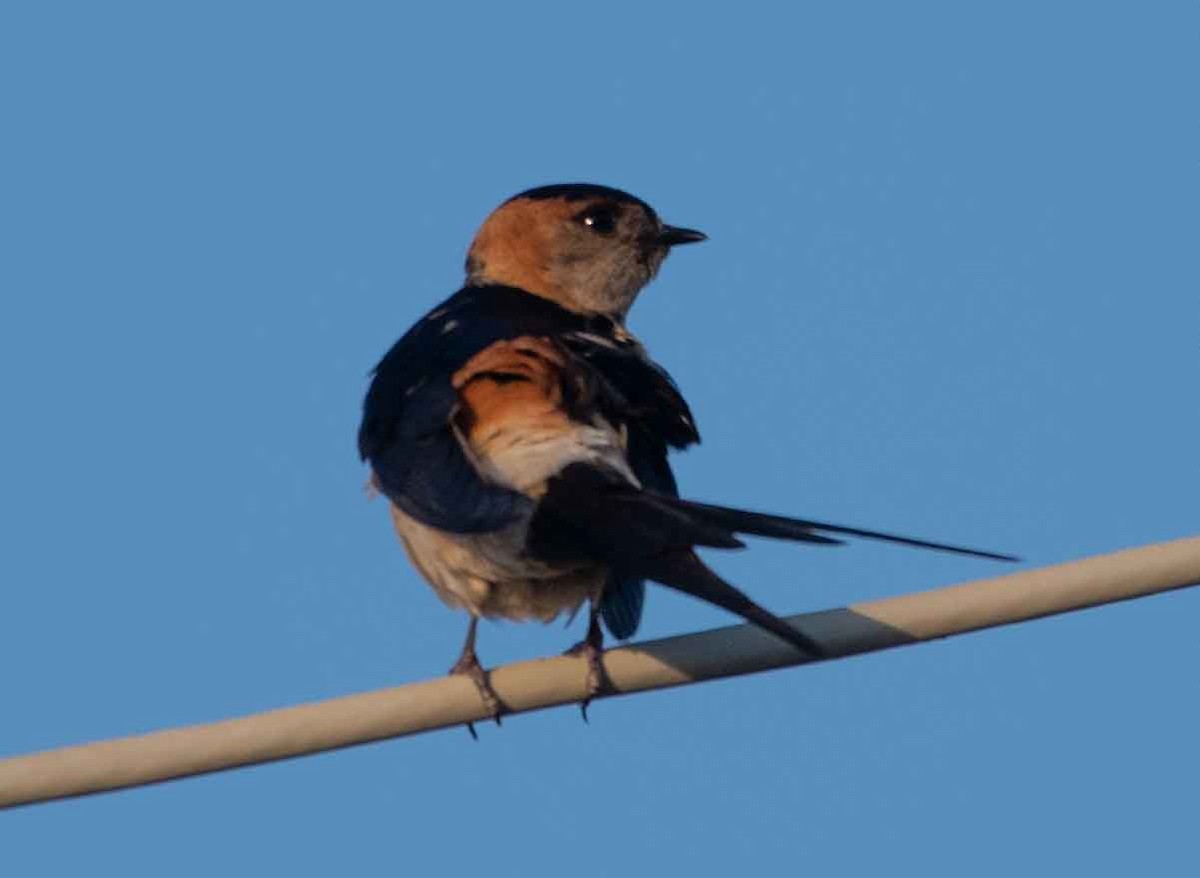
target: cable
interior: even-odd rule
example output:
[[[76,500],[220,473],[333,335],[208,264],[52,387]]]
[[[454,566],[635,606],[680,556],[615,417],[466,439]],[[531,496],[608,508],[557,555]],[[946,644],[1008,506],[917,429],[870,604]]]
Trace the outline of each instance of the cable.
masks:
[[[487,719],[474,684],[463,676],[442,678],[261,713],[246,717],[64,748],[0,760],[0,808],[129,787],[293,757]],[[841,608],[791,617],[789,621],[817,642],[834,659],[1144,596],[1200,583],[1200,537],[1192,537],[1048,567]],[[603,664],[614,694],[634,693],[805,663],[789,645],[757,628],[744,625],[619,647],[604,653]],[[584,658],[562,656],[507,665],[490,672],[492,685],[511,714],[577,702],[585,696]]]

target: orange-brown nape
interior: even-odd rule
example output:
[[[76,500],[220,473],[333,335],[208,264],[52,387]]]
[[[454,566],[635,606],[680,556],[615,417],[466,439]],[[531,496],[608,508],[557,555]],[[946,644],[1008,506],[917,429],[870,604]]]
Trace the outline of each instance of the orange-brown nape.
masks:
[[[471,245],[466,259],[469,284],[498,284],[517,288],[555,302],[577,313],[610,315],[622,319],[641,289],[653,278],[672,245],[704,239],[699,232],[665,226],[647,203],[618,190],[588,184],[565,184],[530,190],[504,203],[486,219]]]
[[[566,298],[565,278],[558,277],[553,269],[553,253],[560,226],[568,222],[576,207],[562,199],[547,200],[539,202],[519,198],[507,202],[492,213],[478,231],[469,249],[467,260],[467,270],[472,279],[504,284],[557,301]]]

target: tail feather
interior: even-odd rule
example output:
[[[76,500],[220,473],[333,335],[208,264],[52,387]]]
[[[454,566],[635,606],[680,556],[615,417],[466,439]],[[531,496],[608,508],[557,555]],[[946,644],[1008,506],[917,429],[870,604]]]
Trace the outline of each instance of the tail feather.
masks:
[[[882,541],[926,549],[1010,562],[1021,560],[1015,556],[936,542],[882,532],[810,520],[761,513],[673,498],[664,498],[670,505],[692,514],[698,521],[737,533],[797,541],[841,545],[843,541],[814,533],[819,531]]]
[[[740,548],[745,545],[727,528],[700,520],[687,510],[676,507],[669,497],[639,489],[616,473],[577,462],[565,468],[550,481],[529,527],[527,548],[534,556],[548,560],[567,560],[593,558],[611,563],[614,567],[636,574],[636,565],[641,559],[659,554],[669,548],[690,549],[694,546],[721,548]]]
[[[821,646],[782,619],[757,604],[741,591],[723,580],[692,552],[670,552],[644,561],[640,573],[661,584],[706,601],[730,611],[777,636],[811,658],[821,658],[826,654]]]
[[[594,561],[609,565],[613,574],[600,606],[610,630],[619,638],[632,635],[640,615],[641,580],[649,579],[720,606],[769,631],[812,657],[823,655],[819,645],[753,601],[706,566],[693,551],[695,547],[742,548],[738,533],[818,544],[840,544],[839,540],[816,531],[876,539],[918,547],[1013,562],[1015,557],[873,531],[693,502],[636,487],[617,473],[579,462],[568,466],[550,480],[529,526],[526,547],[531,556],[550,561]]]
[[[609,576],[600,601],[600,611],[602,619],[612,636],[619,640],[628,640],[636,631],[640,622],[646,591],[644,578],[623,574],[613,571]]]

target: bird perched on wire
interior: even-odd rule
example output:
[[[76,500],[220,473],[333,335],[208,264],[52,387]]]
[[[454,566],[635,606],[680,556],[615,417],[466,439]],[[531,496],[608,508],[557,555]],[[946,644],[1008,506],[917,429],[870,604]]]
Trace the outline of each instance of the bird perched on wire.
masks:
[[[532,189],[507,200],[486,219],[468,249],[465,286],[415,324],[380,360],[367,394],[358,442],[375,488],[389,499],[395,527],[410,559],[444,602],[471,614],[462,654],[450,672],[470,675],[494,718],[503,711],[475,654],[476,624],[481,617],[547,621],[589,603],[588,634],[576,648],[586,658],[588,690],[594,696],[602,686],[602,622],[618,640],[633,636],[641,618],[646,580],[659,583],[721,606],[770,632],[808,656],[821,656],[821,646],[726,582],[697,557],[695,547],[742,548],[738,535],[766,536],[816,544],[839,543],[831,534],[860,536],[991,558],[1006,556],[869,531],[680,500],[667,454],[700,441],[690,410],[675,384],[624,325],[629,308],[673,248],[707,239],[700,231],[665,224],[647,203],[623,191],[592,184],[561,184]]]

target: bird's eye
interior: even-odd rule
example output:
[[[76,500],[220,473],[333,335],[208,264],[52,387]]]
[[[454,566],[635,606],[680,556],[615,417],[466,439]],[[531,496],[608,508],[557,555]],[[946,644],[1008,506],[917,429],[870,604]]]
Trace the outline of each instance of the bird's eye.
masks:
[[[586,209],[576,217],[577,221],[584,226],[597,233],[603,235],[611,234],[615,230],[617,222],[617,215],[615,209],[608,205],[596,205]]]

